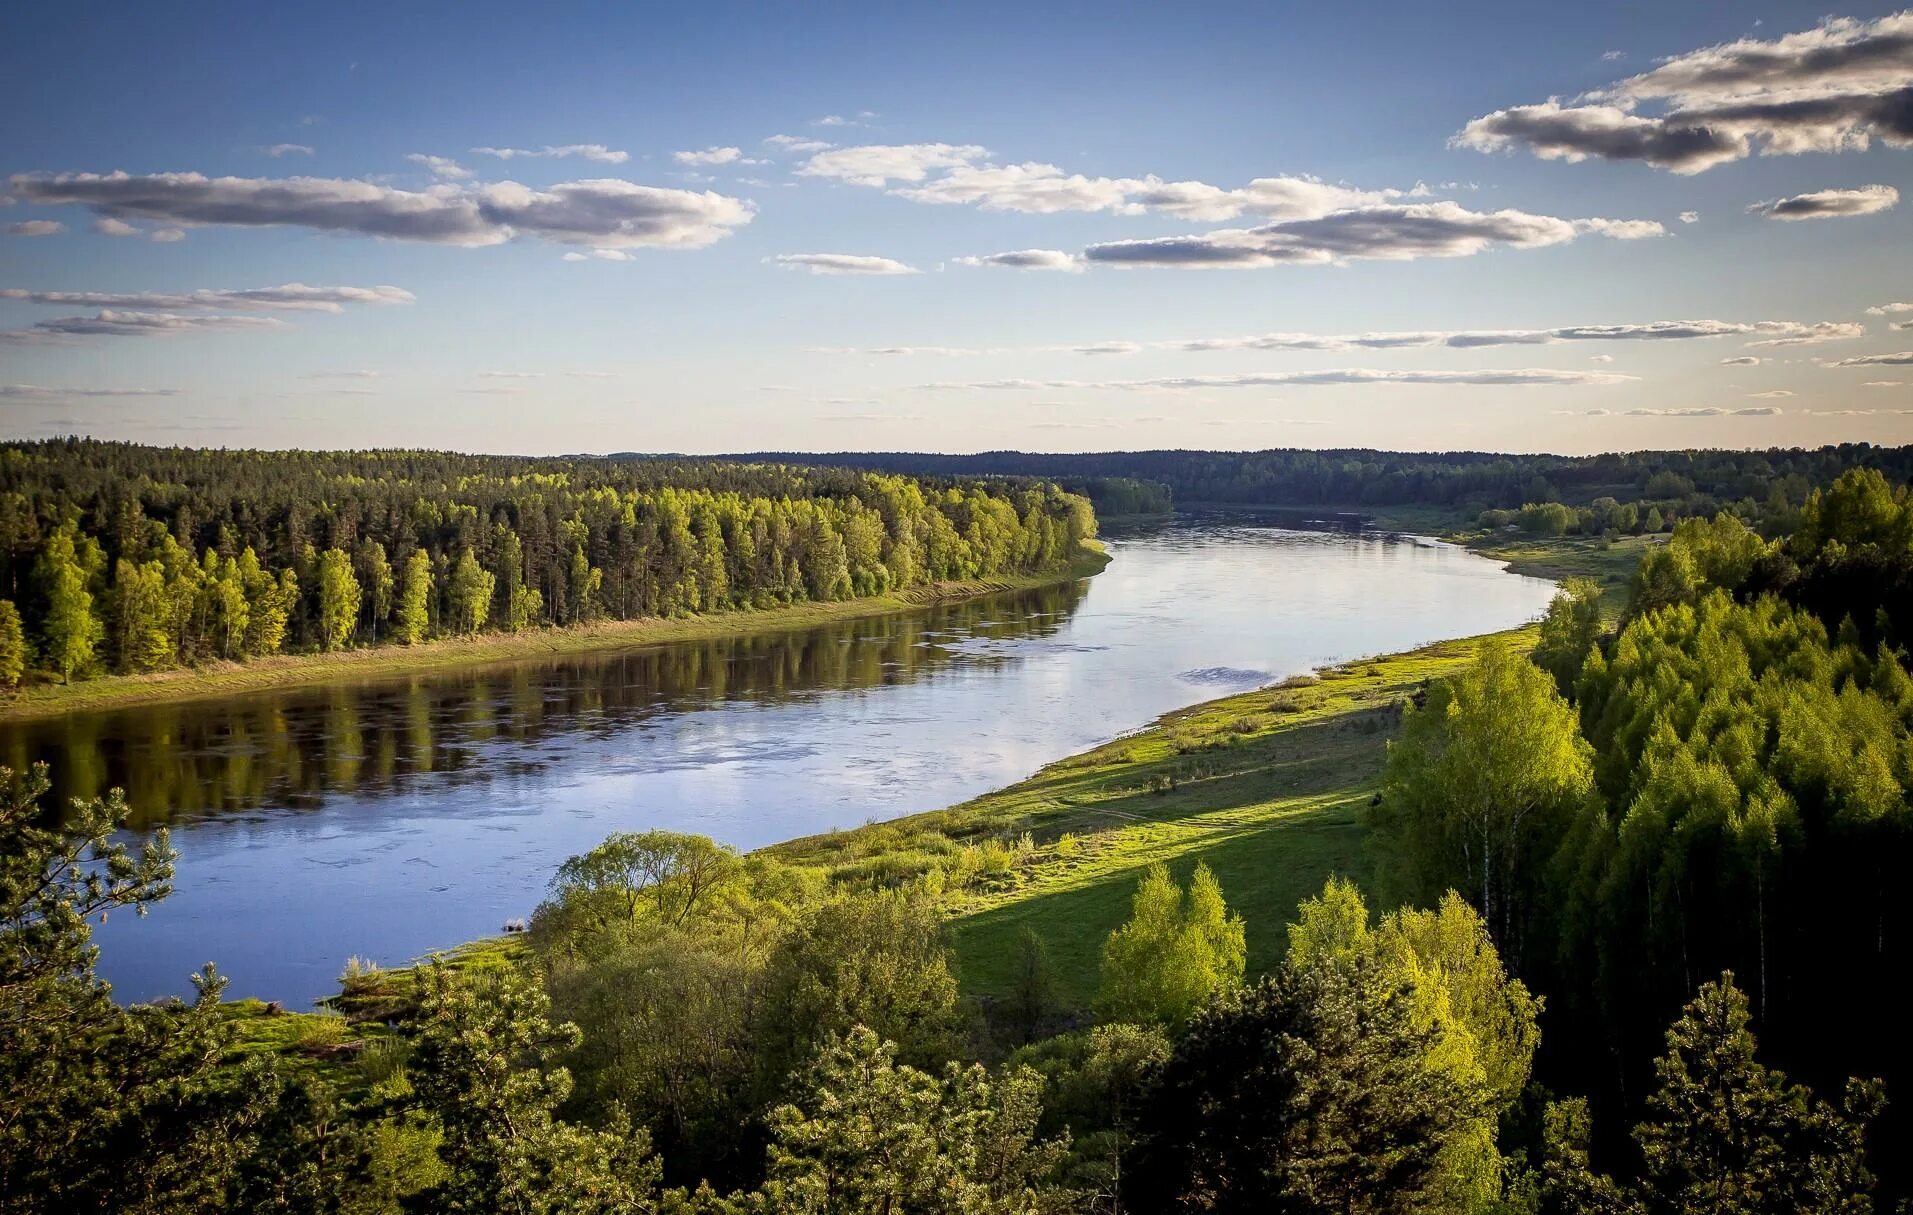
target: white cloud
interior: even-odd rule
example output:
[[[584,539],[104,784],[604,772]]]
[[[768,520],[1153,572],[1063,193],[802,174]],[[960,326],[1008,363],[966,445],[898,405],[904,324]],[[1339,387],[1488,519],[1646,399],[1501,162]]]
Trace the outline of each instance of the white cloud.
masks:
[[[309,157],[315,155],[315,151],[312,146],[295,143],[278,143],[262,147],[261,151],[269,157],[278,158],[288,155],[301,155]]]
[[[1881,380],[1879,381],[1867,381],[1862,384],[1863,387],[1867,387],[1886,388],[1903,386],[1906,382],[1895,380]]]
[[[1767,42],[1748,38],[1671,57],[1653,69],[1565,105],[1559,99],[1497,111],[1469,122],[1452,143],[1489,152],[1524,147],[1545,160],[1634,159],[1687,175],[1754,154],[1781,155],[1866,149],[1875,138],[1893,147],[1913,146],[1913,9],[1869,23],[1842,18]],[[1643,102],[1658,103],[1664,112],[1648,116],[1637,112]]]
[[[485,155],[507,160],[518,158],[559,158],[578,157],[606,164],[622,164],[630,158],[628,152],[611,149],[601,144],[574,144],[555,146],[549,145],[536,149],[504,147],[477,147],[470,150],[475,154]]]
[[[1719,365],[1726,366],[1752,366],[1759,365],[1763,360],[1757,356],[1744,355],[1722,358]]]
[[[767,263],[820,275],[907,275],[919,273],[916,269],[902,262],[884,257],[835,253],[804,253],[778,255],[765,259]]]
[[[85,205],[106,217],[236,226],[282,226],[469,247],[499,244],[518,236],[533,236],[557,243],[612,248],[697,248],[710,245],[753,217],[752,203],[719,194],[643,186],[617,179],[581,180],[535,189],[510,181],[485,185],[440,184],[423,191],[401,190],[372,182],[321,178],[210,178],[198,173],[165,173],[139,176],[119,173],[16,174],[10,187],[21,196],[40,203]]]
[[[1890,303],[1866,308],[1868,315],[1883,316],[1913,312],[1913,303]]]
[[[1635,381],[1639,377],[1609,372],[1545,369],[1423,370],[1384,370],[1360,368],[1225,375],[1204,375],[1101,381],[1008,379],[962,382],[933,382],[915,386],[924,391],[961,390],[1180,390],[1310,386],[1409,384],[1479,386],[1608,385]]]
[[[1688,210],[1680,212],[1678,217],[1681,223],[1690,225],[1698,222],[1700,218],[1698,211]]]
[[[1239,188],[1224,188],[1198,181],[1169,181],[1155,176],[1112,178],[1070,173],[1051,163],[998,164],[987,161],[988,150],[978,145],[928,144],[851,146],[818,152],[796,171],[801,175],[836,179],[874,188],[885,188],[898,197],[932,205],[975,205],[985,210],[1038,214],[1104,212],[1131,215],[1159,213],[1193,221],[1222,221],[1249,214],[1271,219],[1301,219],[1428,194],[1427,188],[1367,190],[1331,183],[1309,176],[1260,177]]]
[[[174,396],[181,392],[176,388],[93,388],[59,387],[25,384],[0,384],[0,398],[34,400],[54,400],[72,398],[104,398]]]
[[[987,149],[976,145],[954,145],[943,142],[904,145],[873,145],[838,148],[815,153],[794,171],[800,176],[837,179],[864,186],[881,187],[893,181],[921,182],[932,170],[966,165],[987,155]]]
[[[1783,412],[1779,407],[1750,407],[1729,410],[1717,407],[1686,407],[1665,409],[1637,408],[1625,411],[1625,416],[1636,417],[1661,417],[1684,418],[1745,416],[1775,416]]]
[[[1610,363],[1614,361],[1614,356],[1606,354],[1598,354],[1589,356],[1589,362]]]
[[[277,318],[241,315],[193,315],[140,311],[105,309],[92,316],[75,316],[55,318],[38,322],[29,331],[10,331],[9,336],[36,334],[56,336],[162,336],[204,331],[237,331],[281,329],[285,323]]]
[[[742,156],[741,148],[733,147],[714,147],[692,151],[677,151],[673,153],[673,158],[680,163],[690,165],[721,165],[739,161]]]
[[[1251,229],[1225,229],[1198,235],[1149,238],[1092,245],[1083,254],[1088,261],[1108,265],[1189,268],[1248,268],[1375,259],[1388,260],[1470,256],[1494,247],[1535,248],[1566,243],[1585,233],[1630,240],[1662,234],[1662,227],[1650,221],[1570,220],[1518,211],[1472,212],[1450,201],[1373,207],[1341,211],[1316,218],[1278,222]]]
[[[310,379],[325,379],[338,378],[361,379],[371,379],[382,378],[383,372],[371,369],[338,369],[336,370],[322,370],[309,373],[303,378]]]
[[[64,225],[58,221],[44,220],[30,220],[17,222],[7,225],[4,230],[9,235],[32,238],[56,235],[64,231]]]
[[[1771,219],[1786,221],[1798,221],[1867,215],[1889,210],[1897,204],[1899,197],[1898,189],[1885,185],[1870,185],[1853,189],[1830,189],[1752,204],[1748,210]]]
[[[0,299],[55,306],[173,310],[200,309],[235,311],[240,310],[299,310],[338,313],[346,304],[401,304],[415,302],[411,292],[392,286],[358,287],[325,287],[291,283],[272,287],[229,290],[201,290],[184,293],[136,292],[132,293],[33,291],[17,288],[0,288]]]
[[[1775,389],[1747,394],[1750,399],[1778,399],[1789,398],[1795,395],[1792,391],[1783,389]]]
[[[443,180],[466,180],[473,176],[472,171],[463,167],[451,158],[421,153],[410,153],[405,156],[406,160],[421,165],[431,172],[433,176]]]
[[[760,141],[764,144],[784,152],[793,153],[804,153],[821,151],[835,146],[828,141],[807,137],[784,134],[775,134]]]
[[[476,373],[480,378],[499,379],[537,379],[544,378],[545,373],[541,372],[514,371],[508,370],[482,370]]]
[[[1880,366],[1892,366],[1913,365],[1913,352],[1897,352],[1873,355],[1857,356],[1839,360],[1829,365],[1836,367]]]
[[[1081,272],[1086,264],[1079,256],[1056,250],[1038,249],[1025,249],[978,256],[964,256],[955,259],[956,264],[973,267],[993,266],[1027,270]]]

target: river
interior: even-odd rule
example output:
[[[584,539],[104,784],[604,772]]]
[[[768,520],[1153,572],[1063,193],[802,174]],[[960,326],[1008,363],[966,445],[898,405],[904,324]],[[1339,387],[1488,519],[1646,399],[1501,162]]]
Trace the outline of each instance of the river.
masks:
[[[498,663],[452,671],[97,712],[0,727],[0,763],[51,762],[60,799],[124,787],[133,811],[129,839],[165,825],[179,854],[175,893],[143,918],[121,914],[95,930],[103,974],[126,1001],[190,991],[188,976],[210,958],[232,979],[229,996],[255,995],[301,1006],[331,991],[348,955],[390,964],[499,930],[506,919],[530,914],[557,864],[615,831],[663,827],[704,833],[742,848],[938,807],[1011,783],[1052,761],[1146,724],[1162,712],[1346,659],[1509,627],[1539,615],[1553,589],[1459,548],[1404,536],[1271,527],[1225,518],[1187,517],[1110,539],[1113,563],[1092,580],[795,631]]]

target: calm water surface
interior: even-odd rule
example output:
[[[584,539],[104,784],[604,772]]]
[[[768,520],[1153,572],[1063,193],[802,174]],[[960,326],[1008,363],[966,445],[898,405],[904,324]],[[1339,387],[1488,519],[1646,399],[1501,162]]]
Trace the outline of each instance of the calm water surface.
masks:
[[[0,728],[0,763],[53,762],[60,798],[125,787],[139,832],[166,825],[180,854],[175,894],[141,920],[122,915],[96,930],[103,971],[123,1000],[189,991],[187,976],[210,958],[233,980],[229,992],[304,1003],[330,992],[347,955],[394,963],[484,934],[533,909],[557,864],[615,831],[662,827],[705,833],[743,848],[942,806],[1015,781],[1051,761],[1145,724],[1162,712],[1332,662],[1510,626],[1540,614],[1553,588],[1459,549],[1410,538],[1297,530],[1194,518],[1111,541],[1115,560],[1104,573],[1073,585],[786,633],[504,663],[450,672],[100,713]]]

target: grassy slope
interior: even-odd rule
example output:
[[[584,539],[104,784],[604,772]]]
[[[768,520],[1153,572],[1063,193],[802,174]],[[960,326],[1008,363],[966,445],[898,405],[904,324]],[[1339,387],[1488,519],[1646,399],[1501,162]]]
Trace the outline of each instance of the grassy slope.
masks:
[[[1269,965],[1285,949],[1285,929],[1298,902],[1336,873],[1367,881],[1373,873],[1360,813],[1374,795],[1401,704],[1427,680],[1451,674],[1471,661],[1484,638],[1445,641],[1412,652],[1352,662],[1274,687],[1215,700],[1166,715],[1148,728],[1046,767],[1023,782],[946,809],[789,842],[769,850],[787,861],[842,871],[926,850],[924,845],[1013,839],[1028,832],[1034,845],[1005,870],[950,898],[951,932],[965,993],[986,997],[1005,990],[1021,929],[1031,927],[1045,938],[1065,999],[1084,1005],[1093,997],[1101,944],[1125,918],[1140,872],[1153,861],[1165,861],[1183,879],[1199,859],[1216,871],[1231,908],[1245,917],[1252,970]],[[1549,577],[1588,576],[1618,594],[1648,541],[1632,538],[1607,546],[1573,539],[1479,546],[1518,572]],[[318,1015],[269,1012],[255,1000],[229,1005],[245,1050],[269,1050],[309,1059],[338,1078],[358,1047],[301,1049]],[[491,937],[447,954],[453,965],[500,966],[518,954],[522,939]],[[384,1033],[381,1000],[335,1002],[351,1021],[346,1043],[371,1041]],[[384,988],[395,995],[410,990],[410,976],[392,971]],[[1494,635],[1525,647],[1535,639],[1532,627]]]
[[[1427,680],[1451,674],[1471,661],[1483,638],[1446,641],[1409,653],[1353,662],[1281,686],[1212,701],[1167,715],[1145,730],[1051,765],[1021,783],[949,809],[778,846],[785,859],[830,867],[868,865],[874,852],[919,849],[930,832],[961,841],[1013,838],[1028,831],[1034,844],[1012,867],[951,898],[951,932],[966,993],[988,997],[1006,990],[1021,931],[1028,926],[1044,938],[1066,999],[1084,1004],[1093,996],[1101,942],[1126,918],[1139,873],[1152,862],[1164,861],[1183,879],[1199,859],[1215,870],[1231,907],[1246,918],[1251,970],[1266,966],[1285,949],[1285,929],[1297,903],[1335,873],[1366,883],[1373,873],[1360,812],[1374,795],[1401,704]],[[1612,544],[1571,539],[1479,547],[1517,572],[1547,577],[1590,576],[1619,598],[1647,540],[1632,537]],[[1525,648],[1535,639],[1532,627],[1496,635]]]
[[[28,688],[0,701],[0,723],[168,700],[220,697],[273,688],[383,677],[509,659],[707,639],[735,634],[797,630],[831,622],[916,609],[932,603],[1052,584],[1098,573],[1110,560],[1098,545],[1081,553],[1066,571],[996,580],[936,583],[886,595],[829,603],[811,603],[676,619],[643,619],[435,641],[416,646],[381,646],[329,654],[281,655],[250,662],[144,675],[110,676],[64,685],[47,683]]]
[[[1366,881],[1370,871],[1359,810],[1372,798],[1401,703],[1426,680],[1456,671],[1473,657],[1480,638],[1440,643],[1411,653],[1347,664],[1273,688],[1229,697],[1167,715],[1143,731],[1051,765],[1024,782],[946,810],[878,826],[889,831],[936,830],[957,839],[1030,832],[1037,846],[1008,872],[952,899],[951,932],[966,993],[987,996],[1006,989],[1018,935],[1028,926],[1044,938],[1066,999],[1085,1004],[1093,995],[1101,943],[1126,917],[1137,880],[1145,866],[1162,860],[1184,879],[1199,859],[1215,870],[1232,908],[1246,917],[1251,968],[1264,966],[1284,948],[1284,928],[1298,902],[1337,872]],[[859,831],[784,844],[786,859],[829,866],[860,855]],[[1509,635],[1530,642],[1530,630]]]

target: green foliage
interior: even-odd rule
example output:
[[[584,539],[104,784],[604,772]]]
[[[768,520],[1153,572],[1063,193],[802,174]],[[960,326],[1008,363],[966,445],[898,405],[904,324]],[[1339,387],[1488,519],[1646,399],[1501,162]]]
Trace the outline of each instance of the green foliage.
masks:
[[[430,605],[433,597],[433,577],[430,556],[422,549],[414,549],[406,559],[402,574],[393,639],[401,644],[414,645],[426,639],[431,627]]]
[[[771,953],[755,1015],[755,1038],[760,1091],[773,1092],[825,1041],[864,1025],[895,1046],[900,1059],[915,1066],[934,1067],[956,1055],[960,1022],[956,988],[936,906],[920,894],[897,891],[828,899],[806,910]]]
[[[29,652],[19,611],[11,600],[0,599],[0,686],[17,687],[27,668]]]
[[[1229,914],[1212,870],[1198,862],[1186,896],[1163,865],[1152,865],[1137,888],[1130,921],[1110,934],[1102,953],[1102,982],[1096,1003],[1102,1020],[1180,1027],[1213,996],[1239,987],[1247,964],[1243,921]]]
[[[496,1215],[602,1215],[655,1211],[659,1170],[644,1133],[622,1125],[599,1131],[568,1124],[553,1115],[572,1087],[569,1074],[553,1063],[559,1052],[577,1044],[577,1027],[548,1020],[549,1000],[534,982],[507,968],[486,985],[461,980],[440,961],[426,969],[420,1031],[409,1068],[415,1105],[435,1117],[441,1133],[438,1149],[446,1177],[412,1201],[418,1211]]]
[[[768,1178],[752,1209],[799,1215],[866,1215],[876,1211],[905,1215],[1032,1215],[1063,1210],[1067,1195],[1055,1192],[1047,1182],[1067,1151],[1064,1144],[1036,1140],[1042,1083],[1033,1071],[1016,1067],[993,1077],[980,1066],[950,1064],[940,1078],[896,1062],[897,1050],[868,1029],[856,1026],[845,1037],[828,1039],[804,1081],[805,1096],[772,1112]]]
[[[1012,986],[1000,1008],[1001,1020],[1014,1043],[1025,1044],[1034,1041],[1062,1009],[1048,949],[1042,937],[1032,929],[1025,928],[1018,939]]]
[[[329,548],[320,556],[318,573],[319,595],[318,629],[321,650],[331,651],[343,648],[349,641],[356,626],[361,604],[361,587],[352,567],[350,556],[341,548]]]
[[[244,1194],[247,1210],[340,1210],[341,1185],[356,1159],[351,1133],[292,1128],[308,1093],[286,1085],[266,1059],[221,1067],[231,1036],[219,1005],[224,983],[210,965],[196,978],[197,1000],[121,1008],[94,974],[88,923],[116,911],[136,915],[169,893],[174,857],[162,833],[135,855],[112,838],[127,809],[121,796],[75,804],[61,826],[46,825],[37,802],[48,785],[43,766],[24,776],[0,769],[0,1212],[111,1212],[129,1215],[224,1211]],[[316,1155],[333,1162],[320,1175],[304,1167]],[[260,1180],[268,1170],[282,1173],[279,1182],[262,1192]]]
[[[90,566],[98,560],[98,547],[70,524],[55,531],[41,552],[36,570],[38,586],[47,606],[41,624],[44,640],[40,651],[65,683],[91,663],[105,629],[94,612]]]
[[[1725,973],[1718,982],[1705,984],[1666,1034],[1666,1053],[1654,1063],[1658,1086],[1647,1101],[1648,1118],[1634,1129],[1644,1168],[1639,1185],[1628,1185],[1595,1172],[1589,1161],[1590,1122],[1582,1100],[1554,1104],[1547,1112],[1543,1193],[1553,1208],[1565,1212],[1683,1215],[1696,1211],[1757,1215],[1809,1212],[1818,1215],[1865,1215],[1872,1210],[1873,1177],[1866,1163],[1866,1133],[1884,1103],[1878,1082],[1849,1081],[1842,1103],[1835,1107],[1756,1061],[1747,1000]]]
[[[1289,968],[1370,964],[1407,995],[1416,1029],[1430,1033],[1426,1065],[1459,1088],[1480,1095],[1478,1111],[1467,1125],[1457,1127],[1443,1148],[1442,1158],[1422,1200],[1426,1210],[1473,1211],[1489,1209],[1501,1196],[1505,1171],[1496,1143],[1497,1119],[1512,1110],[1524,1091],[1540,1036],[1537,1023],[1541,1002],[1507,974],[1480,916],[1451,891],[1435,910],[1399,909],[1372,928],[1364,899],[1352,883],[1332,878],[1320,897],[1304,902],[1290,931]]]
[[[1372,830],[1405,894],[1416,901],[1431,901],[1452,887],[1474,905],[1503,951],[1517,950],[1535,899],[1535,864],[1550,855],[1592,785],[1588,744],[1580,737],[1573,709],[1559,695],[1550,676],[1501,643],[1489,643],[1471,668],[1428,689],[1425,706],[1408,713],[1400,739],[1390,746],[1382,800],[1371,815]]]
[[[1482,1095],[1429,1063],[1438,1039],[1437,1029],[1419,1025],[1412,997],[1375,957],[1359,953],[1330,964],[1289,966],[1196,1015],[1168,1061],[1139,1119],[1144,1138],[1129,1171],[1132,1209],[1156,1211],[1269,1212],[1404,1212],[1421,1210],[1440,1190],[1448,1147],[1482,1116]]]
[[[496,583],[496,575],[480,567],[473,553],[469,549],[460,555],[452,570],[448,585],[449,613],[455,631],[467,635],[475,634],[483,628],[491,615],[491,605]]]
[[[103,610],[115,634],[107,659],[117,671],[151,670],[306,649],[333,651],[395,639],[416,644],[440,621],[446,634],[690,615],[907,591],[931,583],[1045,573],[1065,567],[1096,528],[1087,500],[1031,480],[937,481],[788,465],[613,459],[488,457],[426,452],[247,452],[149,448],[77,441],[0,446],[0,586],[9,587],[42,661],[66,679],[92,673]]]
[[[1595,649],[1602,632],[1602,593],[1600,585],[1584,577],[1564,581],[1541,621],[1538,640],[1531,656],[1533,662],[1553,677],[1560,695],[1565,698],[1570,696],[1588,655]]]

